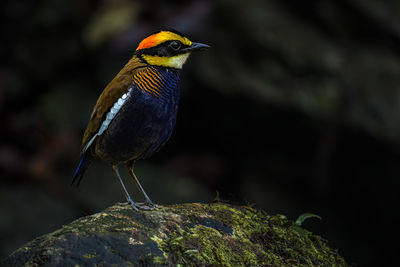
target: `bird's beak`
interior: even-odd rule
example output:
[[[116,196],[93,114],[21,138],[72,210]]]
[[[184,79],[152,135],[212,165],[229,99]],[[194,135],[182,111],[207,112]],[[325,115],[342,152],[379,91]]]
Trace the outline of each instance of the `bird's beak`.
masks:
[[[196,51],[206,50],[206,49],[210,48],[210,46],[205,44],[201,43],[192,42],[192,45],[191,46],[186,48],[185,50],[189,52]]]

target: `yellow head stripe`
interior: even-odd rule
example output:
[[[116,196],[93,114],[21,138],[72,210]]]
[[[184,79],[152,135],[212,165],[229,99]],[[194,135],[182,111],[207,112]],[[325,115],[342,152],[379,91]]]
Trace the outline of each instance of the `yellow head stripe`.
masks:
[[[178,34],[173,32],[167,31],[162,31],[157,33],[153,34],[146,38],[141,42],[136,50],[138,50],[153,47],[158,45],[166,41],[177,40],[181,42],[182,44],[190,46],[192,45],[192,43],[189,39]]]
[[[184,53],[186,54],[182,54],[170,57],[166,57],[149,55],[142,55],[143,59],[149,64],[155,66],[171,67],[172,68],[181,69],[183,65],[186,61],[190,53]]]

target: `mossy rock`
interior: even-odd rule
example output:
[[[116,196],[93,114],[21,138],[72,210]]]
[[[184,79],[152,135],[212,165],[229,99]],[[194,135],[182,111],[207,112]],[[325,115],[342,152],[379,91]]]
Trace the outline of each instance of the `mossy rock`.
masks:
[[[39,237],[17,250],[2,262],[2,266],[33,266],[37,265],[56,266],[135,266],[162,266],[166,265],[181,266],[316,266],[348,266],[343,258],[334,250],[329,247],[323,239],[301,228],[293,222],[280,215],[271,216],[262,211],[244,206],[234,206],[222,203],[206,204],[191,203],[182,205],[162,206],[152,211],[135,212],[129,205],[115,205],[99,213],[79,219],[52,233]]]

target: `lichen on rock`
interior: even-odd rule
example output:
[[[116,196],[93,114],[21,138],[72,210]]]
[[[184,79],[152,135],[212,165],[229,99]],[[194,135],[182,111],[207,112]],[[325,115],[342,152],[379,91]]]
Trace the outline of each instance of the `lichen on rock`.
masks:
[[[205,204],[191,203],[161,207],[152,211],[134,212],[130,206],[115,205],[99,213],[78,219],[56,231],[35,239],[13,253],[0,264],[5,266],[36,265],[53,265],[84,266],[89,265],[104,266],[115,264],[122,266],[162,266],[166,265],[181,266],[290,266],[347,266],[346,262],[336,251],[328,247],[325,240],[301,228],[293,222],[280,215],[268,215],[263,211],[244,206],[234,206],[222,203]]]

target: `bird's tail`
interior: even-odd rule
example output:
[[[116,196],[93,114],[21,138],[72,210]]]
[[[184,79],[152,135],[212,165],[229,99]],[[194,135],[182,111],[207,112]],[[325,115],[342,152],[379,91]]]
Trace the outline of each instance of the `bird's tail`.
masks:
[[[78,188],[83,177],[85,172],[89,166],[91,162],[91,157],[88,152],[84,152],[81,157],[80,161],[74,174],[71,184],[71,186],[77,181],[76,187],[77,186]]]

